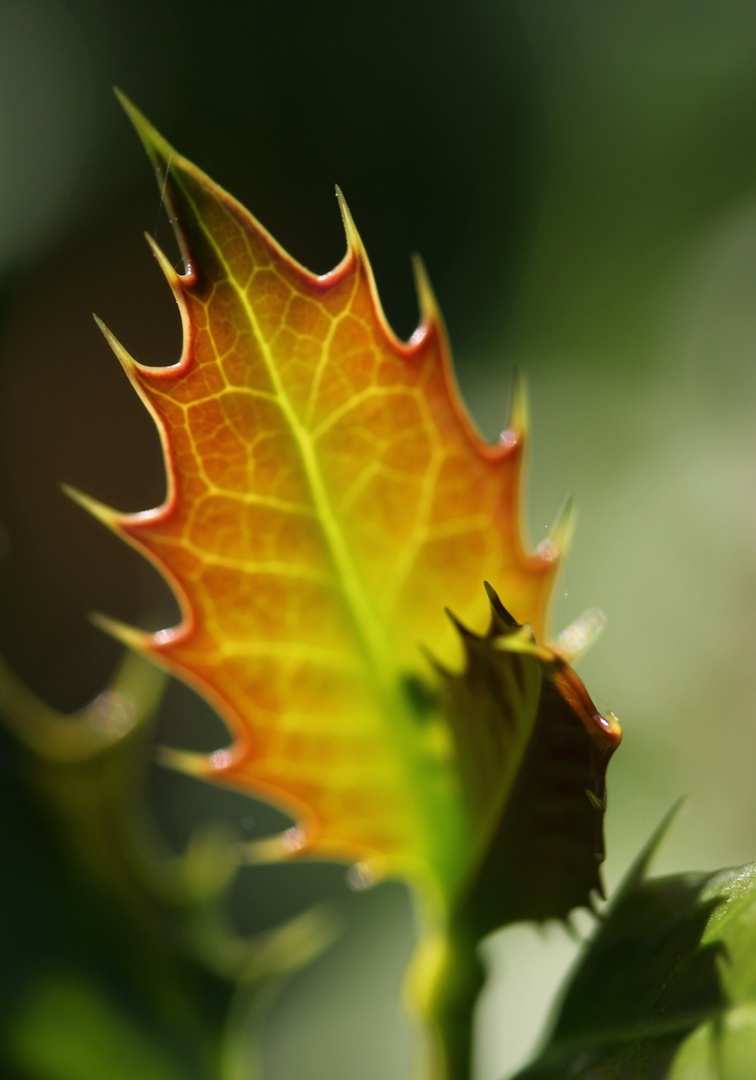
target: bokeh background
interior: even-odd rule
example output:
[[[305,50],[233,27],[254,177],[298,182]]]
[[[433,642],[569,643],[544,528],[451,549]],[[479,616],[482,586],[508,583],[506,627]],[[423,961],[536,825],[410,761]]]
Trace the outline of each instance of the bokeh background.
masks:
[[[0,0],[0,548],[0,649],[24,680],[56,708],[72,710],[100,691],[116,661],[119,649],[87,622],[92,609],[153,629],[176,617],[171,598],[152,571],[61,495],[62,479],[125,511],[158,504],[164,481],[156,434],[90,318],[94,309],[139,359],[156,365],[176,361],[181,336],[175,307],[141,235],[145,229],[169,246],[169,228],[145,157],[110,89],[120,85],[175,145],[246,203],[296,257],[320,273],[335,265],[345,248],[332,187],[342,185],[370,254],[388,318],[407,337],[417,321],[408,254],[422,252],[448,324],[464,396],[487,437],[505,427],[511,371],[518,366],[530,384],[534,435],[528,515],[533,542],[542,539],[565,494],[573,493],[581,517],[555,609],[555,631],[590,605],[605,610],[609,630],[579,668],[598,704],[623,720],[626,741],[611,767],[606,878],[611,888],[674,799],[690,796],[656,862],[659,871],[723,867],[756,858],[756,245],[756,7],[746,0],[473,0],[469,3],[354,3]],[[284,991],[267,1026],[263,1055],[269,1080],[409,1077],[413,1050],[396,998],[413,933],[409,903],[398,886],[350,895],[341,866],[243,872],[231,902],[241,930],[261,929],[322,899],[341,910],[345,931],[337,945]],[[560,929],[517,928],[486,944],[492,977],[479,1010],[477,1078],[499,1080],[527,1054],[575,946]],[[40,940],[49,959],[65,934],[58,872],[33,827],[9,743],[3,763],[3,938],[14,941],[13,964],[4,964],[4,998],[17,1000],[39,966]],[[198,818],[219,815],[249,834],[272,827],[273,814],[154,769],[147,796],[167,841],[179,850]],[[174,690],[163,711],[163,735],[212,750],[224,738],[215,721],[190,694]],[[77,1080],[57,1063],[18,1059],[19,1078]]]

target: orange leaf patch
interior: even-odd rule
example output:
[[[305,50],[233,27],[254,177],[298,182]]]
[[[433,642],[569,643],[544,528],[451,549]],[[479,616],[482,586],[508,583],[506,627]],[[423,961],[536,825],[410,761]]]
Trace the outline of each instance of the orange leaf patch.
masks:
[[[516,391],[509,427],[495,446],[483,442],[464,409],[455,384],[445,331],[422,267],[415,263],[421,323],[408,342],[398,341],[383,316],[367,256],[340,194],[348,251],[333,272],[317,277],[295,262],[241,205],[170,147],[136,110],[126,103],[164,189],[186,265],[179,274],[151,240],[182,314],[185,341],[179,362],[165,369],[138,364],[106,329],[105,334],[159,427],[165,453],[168,492],[162,507],[123,516],[79,494],[75,497],[154,562],[172,586],[183,612],[179,626],[150,636],[102,619],[110,631],[198,689],[217,709],[232,733],[230,746],[206,757],[166,750],[165,759],[188,771],[271,799],[291,811],[299,827],[259,848],[258,857],[282,857],[295,852],[364,862],[369,873],[432,877],[449,894],[469,871],[471,820],[458,763],[459,724],[454,731],[439,704],[439,674],[423,653],[458,668],[463,654],[444,608],[482,632],[491,614],[481,583],[488,578],[518,623],[528,623],[542,643],[549,595],[559,559],[555,542],[529,553],[523,544],[519,507],[526,424],[523,394]]]

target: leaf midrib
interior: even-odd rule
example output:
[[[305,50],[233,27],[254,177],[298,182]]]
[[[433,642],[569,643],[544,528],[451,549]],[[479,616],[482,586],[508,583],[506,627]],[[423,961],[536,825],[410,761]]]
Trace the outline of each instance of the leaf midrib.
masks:
[[[422,829],[427,854],[437,846],[431,838],[438,833],[441,818],[454,817],[454,808],[446,807],[446,814],[439,804],[435,785],[424,782],[421,777],[427,764],[421,741],[416,738],[409,705],[402,691],[399,668],[390,648],[376,609],[372,603],[362,581],[333,508],[317,458],[314,440],[297,415],[246,292],[237,280],[212,232],[207,228],[195,202],[183,184],[183,193],[192,208],[195,219],[212,247],[229,283],[237,296],[259,347],[277,399],[277,403],[299,450],[317,516],[339,579],[342,594],[350,612],[379,700],[384,721],[391,730],[397,755],[402,763],[404,782],[414,801],[424,823]]]
[[[310,434],[300,421],[292,404],[276,364],[246,292],[238,283],[221,249],[210,232],[203,229],[215,252],[230,284],[239,298],[253,334],[260,348],[275,394],[277,403],[297,445],[304,468],[315,510],[316,517],[323,531],[342,591],[345,597],[367,657],[384,692],[390,692],[396,678],[396,667],[393,663],[384,635],[379,630],[379,621],[348,550],[347,544],[332,506]],[[198,222],[202,223],[202,218],[192,201]]]

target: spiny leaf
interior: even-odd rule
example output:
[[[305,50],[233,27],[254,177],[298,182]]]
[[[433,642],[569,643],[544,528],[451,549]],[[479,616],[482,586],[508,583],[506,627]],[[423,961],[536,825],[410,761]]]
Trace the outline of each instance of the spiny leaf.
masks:
[[[556,1080],[569,1075],[577,1080],[635,1080],[640,1076],[654,1080],[745,1080],[752,1075],[756,1042],[756,971],[754,943],[756,920],[756,866],[726,872],[692,873],[655,879],[645,877],[648,865],[670,820],[670,814],[637,860],[607,911],[568,984],[554,1026],[536,1061],[517,1076],[519,1080]]]
[[[504,924],[523,919],[565,918],[574,907],[587,904],[592,891],[602,895],[599,867],[604,858],[603,817],[606,806],[606,768],[620,737],[616,718],[601,715],[572,669],[551,649],[538,645],[530,628],[516,624],[487,583],[492,609],[491,625],[485,637],[464,631],[466,666],[462,675],[445,675],[446,713],[450,717],[464,790],[470,795],[469,816],[476,822],[481,860],[456,906],[454,919],[464,922],[477,940]]]
[[[572,907],[591,904],[593,892],[603,895],[599,869],[604,856],[605,769],[621,735],[615,717],[601,717],[580,681],[558,653],[537,643],[530,627],[518,625],[487,583],[492,618],[486,636],[479,636],[458,624],[467,659],[462,674],[438,669],[443,681],[442,698],[454,737],[457,764],[467,798],[468,817],[473,824],[466,885],[454,899],[444,932],[436,936],[436,954],[416,965],[414,989],[419,1010],[433,1022],[450,1077],[466,1076],[472,1052],[471,1019],[475,1000],[485,977],[476,945],[487,934],[511,922],[526,919],[566,918]]]
[[[645,877],[648,864],[668,823],[669,817],[643,852],[605,914],[602,923],[570,979],[555,1024],[535,1062],[519,1074],[517,1080],[559,1080],[566,1075],[581,1080],[703,1080],[749,1080],[753,1074],[756,1046],[756,865],[726,871],[678,875],[655,879]]]
[[[702,950],[716,950],[719,975],[726,1004],[697,1027],[688,1037],[677,1052],[669,1074],[669,1080],[696,1080],[700,1077],[714,1077],[718,1080],[749,1080],[753,1073],[756,1056],[756,863],[718,874],[703,896],[701,902],[712,909],[702,941]]]
[[[239,865],[232,857],[233,833],[215,823],[195,831],[185,852],[178,856],[166,849],[144,811],[142,792],[156,714],[167,681],[164,673],[134,654],[127,653],[109,686],[80,711],[64,717],[35,696],[0,658],[0,724],[14,735],[16,746],[3,739],[3,751],[12,750],[25,785],[15,792],[4,784],[6,828],[0,836],[0,855],[14,870],[14,888],[6,891],[0,934],[0,962],[3,968],[0,1074],[34,1077],[90,1076],[210,1077],[239,1057],[250,1075],[250,1014],[258,1015],[284,978],[329,945],[336,926],[324,911],[312,910],[260,937],[242,938],[228,923],[221,901]]]
[[[544,645],[547,604],[570,514],[545,546],[530,553],[523,542],[519,506],[527,418],[524,389],[517,383],[508,426],[495,446],[481,440],[459,399],[442,322],[421,264],[415,263],[421,321],[408,343],[397,340],[383,316],[367,256],[340,194],[348,251],[336,269],[318,278],[295,262],[242,206],[172,148],[127,101],[123,101],[156,167],[186,264],[181,274],[150,240],[181,311],[185,341],[179,362],[165,369],[138,364],[105,327],[103,331],[158,425],[165,453],[168,492],[162,507],[126,516],[74,492],[82,504],[151,559],[171,584],[182,608],[181,624],[152,636],[100,618],[103,627],[191,683],[215,705],[231,731],[232,743],[208,756],[165,750],[162,759],[189,772],[262,795],[291,810],[298,828],[249,852],[252,859],[306,854],[360,861],[365,881],[390,873],[423,882],[444,911],[470,886],[512,793],[539,710],[536,682],[543,678],[594,739],[597,714],[565,663],[571,644],[560,654]],[[503,640],[503,652],[537,658],[532,693],[503,699],[467,717],[453,715],[438,665],[453,672],[463,660],[456,630],[442,612],[446,604],[465,625],[482,629],[489,619],[482,579],[488,577],[523,630]],[[500,741],[502,769],[483,779],[487,738]],[[606,747],[617,745],[619,728],[607,722]]]
[[[201,691],[227,722],[232,742],[207,756],[164,748],[161,760],[188,772],[262,796],[288,809],[298,824],[280,836],[249,846],[250,860],[332,856],[357,864],[351,875],[360,886],[390,874],[419,885],[427,926],[412,973],[413,1000],[436,1032],[440,1076],[467,1076],[472,1005],[482,978],[474,946],[482,934],[509,919],[562,915],[599,887],[606,761],[621,738],[617,721],[601,717],[568,665],[599,623],[590,615],[550,646],[546,640],[547,606],[561,552],[572,528],[568,506],[548,542],[529,552],[522,537],[520,498],[528,415],[523,385],[516,382],[508,425],[495,446],[483,442],[459,400],[443,324],[422,266],[415,262],[421,324],[406,344],[395,338],[383,314],[366,254],[342,196],[338,194],[347,240],[347,252],[335,270],[318,278],[294,261],[241,205],[172,148],[127,101],[123,102],[157,170],[185,264],[183,274],[149,241],[178,302],[185,334],[181,358],[169,368],[138,363],[104,326],[102,330],[158,426],[165,455],[168,493],[156,510],[126,516],[72,490],[78,501],[151,560],[172,586],[182,611],[180,625],[151,635],[98,616],[99,625]]]

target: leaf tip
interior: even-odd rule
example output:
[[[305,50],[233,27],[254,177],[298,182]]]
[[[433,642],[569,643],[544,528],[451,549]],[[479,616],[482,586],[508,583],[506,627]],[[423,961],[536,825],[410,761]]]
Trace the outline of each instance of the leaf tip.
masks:
[[[365,260],[366,254],[363,243],[345,199],[343,193],[337,184],[335,190],[338,203],[341,214],[349,251],[350,251],[356,259]]]
[[[117,511],[81,491],[73,486],[64,483],[60,485],[62,491],[65,495],[108,528],[117,532],[121,516]]]
[[[450,608],[446,607],[444,611],[452,625],[459,634],[463,641],[473,639],[478,636],[461,621]]]
[[[147,152],[156,167],[169,160],[175,153],[170,145],[144,115],[118,87],[114,87],[114,93],[135,129]]]
[[[158,745],[154,751],[154,758],[157,763],[189,776],[205,779],[211,770],[211,764],[208,755],[196,752]]]
[[[519,623],[504,606],[498,595],[489,582],[484,581],[484,586],[491,608],[491,625],[489,631],[489,636],[500,635],[518,627]]]
[[[415,252],[412,256],[412,265],[419,310],[421,327],[428,328],[434,326],[439,326],[442,322],[441,312],[424,263],[420,255]]]
[[[144,236],[156,260],[173,291],[177,292],[180,286],[181,280],[181,276],[175,268],[153,236],[149,232],[145,231]]]
[[[566,554],[571,545],[574,534],[577,518],[577,513],[572,496],[568,496],[564,501],[549,531],[549,541],[557,550],[560,555]]]
[[[96,324],[126,373],[132,380],[141,366],[131,355],[101,319],[97,315],[93,313],[93,317]]]
[[[244,862],[251,865],[272,864],[288,861],[304,853],[309,846],[310,840],[305,830],[298,825],[294,825],[279,834],[248,842],[240,845],[240,854]]]
[[[613,908],[621,903],[623,898],[630,894],[641,882],[646,876],[650,864],[685,801],[686,797],[682,796],[675,801],[665,815],[631,866],[611,902]]]
[[[454,675],[451,669],[435,656],[429,648],[424,645],[420,645],[420,651],[426,661],[436,674],[445,679],[452,679]]]
[[[513,376],[508,430],[514,433],[518,439],[528,435],[530,430],[530,414],[526,380],[519,370],[515,369]]]
[[[577,516],[571,496],[564,501],[549,531],[547,538],[540,542],[536,549],[536,553],[545,564],[555,564],[566,555],[570,548],[574,533]]]
[[[156,642],[154,634],[146,632],[115,619],[97,612],[92,612],[89,617],[91,622],[99,629],[132,651],[139,654],[150,655],[154,654]]]

